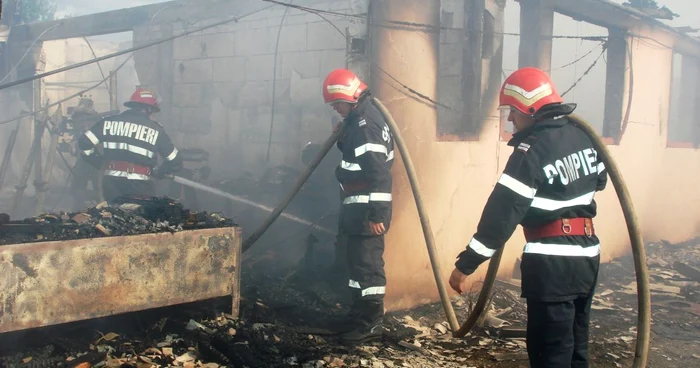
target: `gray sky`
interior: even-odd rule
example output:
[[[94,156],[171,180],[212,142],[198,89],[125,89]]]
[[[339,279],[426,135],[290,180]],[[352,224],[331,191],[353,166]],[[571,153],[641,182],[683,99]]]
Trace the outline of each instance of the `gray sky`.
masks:
[[[67,15],[74,16],[101,12],[118,9],[163,2],[168,0],[56,0],[58,11],[57,17],[61,18]]]

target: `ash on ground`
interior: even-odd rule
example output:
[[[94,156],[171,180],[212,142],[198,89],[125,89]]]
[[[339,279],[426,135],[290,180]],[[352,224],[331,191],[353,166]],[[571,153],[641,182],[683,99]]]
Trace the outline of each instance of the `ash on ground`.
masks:
[[[182,204],[167,197],[120,197],[111,203],[103,202],[94,207],[73,213],[48,213],[18,221],[11,221],[8,215],[0,213],[0,245],[49,241],[58,241],[113,236],[138,235],[151,233],[172,232],[195,229],[235,226],[234,221],[218,213],[192,212],[184,208]]]
[[[225,313],[231,309],[230,299],[220,299],[4,335],[0,335],[0,365],[7,367],[133,367],[142,368],[162,366],[203,367],[428,367],[528,367],[524,330],[526,315],[525,305],[520,297],[519,280],[498,280],[488,313],[465,339],[452,338],[439,302],[416,309],[389,313],[385,319],[386,330],[382,342],[352,347],[340,345],[337,337],[318,327],[332,324],[346,312],[347,296],[334,293],[338,288],[331,277],[300,266],[284,276],[267,274],[260,260],[250,259],[244,263],[241,315],[236,319]],[[697,366],[700,362],[700,316],[698,268],[700,264],[700,241],[696,240],[681,244],[655,243],[647,247],[652,295],[653,323],[649,367]],[[591,365],[599,367],[632,367],[636,335],[636,289],[633,264],[630,256],[601,265],[600,282],[593,305],[590,342]],[[478,289],[468,295],[453,298],[453,302],[460,321],[464,321],[476,300]]]

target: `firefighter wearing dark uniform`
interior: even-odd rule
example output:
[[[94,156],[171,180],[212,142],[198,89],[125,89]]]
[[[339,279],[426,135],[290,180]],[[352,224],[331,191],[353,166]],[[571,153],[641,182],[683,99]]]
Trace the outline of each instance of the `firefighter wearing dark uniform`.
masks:
[[[111,201],[120,196],[155,196],[154,178],[161,178],[166,174],[179,170],[182,166],[182,160],[176,148],[162,126],[151,118],[160,110],[157,96],[151,91],[139,88],[124,105],[129,108],[120,114],[103,119],[87,131],[80,139],[78,143],[84,159],[97,168],[103,170],[103,192],[105,201]],[[163,163],[157,168],[158,156],[162,157]]]
[[[351,70],[339,69],[329,73],[323,85],[324,101],[344,118],[341,128],[344,132],[338,143],[342,156],[342,161],[336,169],[336,177],[343,191],[339,230],[347,241],[348,285],[354,297],[345,331],[340,340],[350,344],[360,343],[378,339],[382,336],[381,324],[384,312],[384,299],[386,283],[383,258],[385,233],[389,230],[392,206],[392,185],[391,168],[394,156],[392,135],[387,124],[379,110],[372,103],[372,98],[366,85]]]
[[[549,77],[537,68],[524,68],[515,72],[506,79],[500,93],[500,107],[510,109],[509,120],[513,122],[516,131],[508,144],[514,147],[514,151],[486,204],[475,234],[464,251],[459,256],[450,280],[451,287],[461,293],[465,276],[474,272],[481,263],[489,259],[510,237],[518,224],[522,225],[526,241],[521,264],[522,282],[522,297],[526,298],[528,314],[527,331],[527,347],[530,363],[533,368],[550,367],[588,367],[588,339],[590,310],[598,275],[600,256],[600,243],[594,231],[592,220],[596,215],[595,192],[604,190],[607,180],[607,174],[590,138],[570,122],[567,116],[575,110],[576,104],[564,104]]]

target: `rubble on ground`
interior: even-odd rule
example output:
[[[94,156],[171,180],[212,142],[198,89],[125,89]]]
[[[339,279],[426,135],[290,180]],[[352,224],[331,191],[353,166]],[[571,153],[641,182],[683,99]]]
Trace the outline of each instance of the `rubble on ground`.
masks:
[[[650,285],[652,308],[652,331],[655,336],[660,336],[676,343],[683,342],[700,342],[700,280],[690,278],[693,273],[688,270],[697,270],[700,265],[700,247],[697,239],[683,243],[674,245],[664,241],[650,244],[646,248]],[[601,272],[599,285],[593,307],[594,313],[606,314],[614,321],[627,323],[630,328],[620,336],[609,336],[606,342],[615,342],[621,339],[630,340],[636,333],[637,288],[632,257],[631,255],[605,265]],[[667,361],[677,361],[678,358],[669,356]],[[595,328],[602,329],[601,325]]]
[[[239,318],[233,318],[225,312],[230,306],[230,299],[204,302],[184,307],[171,307],[169,311],[155,310],[113,317],[117,322],[103,326],[83,325],[74,331],[58,326],[38,338],[33,335],[36,347],[16,349],[11,353],[0,354],[0,364],[9,367],[42,367],[46,366],[143,368],[158,367],[337,367],[528,367],[524,328],[526,321],[525,304],[520,297],[519,280],[500,280],[496,283],[489,312],[465,339],[452,338],[440,304],[434,303],[407,311],[390,312],[385,319],[385,333],[382,341],[353,347],[340,345],[338,337],[316,325],[330,325],[347,311],[345,299],[333,293],[334,288],[312,280],[332,281],[299,272],[291,272],[291,276],[269,276],[259,264],[250,263],[244,266],[241,312]],[[700,266],[698,241],[680,245],[650,244],[647,249],[650,277],[652,284],[653,329],[649,366],[695,366],[700,360],[700,324],[697,307],[697,282],[675,270],[678,262],[693,268]],[[636,295],[634,289],[634,270],[630,255],[602,265],[597,293],[592,306],[590,349],[592,364],[599,367],[631,367],[636,339]],[[468,295],[454,297],[453,304],[460,321],[464,321],[476,301],[479,283]],[[126,326],[139,326],[133,331],[125,330]],[[4,344],[0,334],[0,347]]]
[[[193,229],[235,226],[234,221],[218,213],[190,212],[175,200],[165,197],[142,198],[132,197],[123,197],[110,204],[103,202],[94,207],[75,213],[48,213],[18,221],[10,221],[8,215],[0,216],[0,245],[49,241],[58,241],[113,236],[137,235],[164,232],[174,232]]]

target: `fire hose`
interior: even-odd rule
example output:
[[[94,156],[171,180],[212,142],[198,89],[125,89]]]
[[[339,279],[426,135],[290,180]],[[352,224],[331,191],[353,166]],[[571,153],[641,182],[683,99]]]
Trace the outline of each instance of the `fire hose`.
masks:
[[[383,115],[391,130],[400,153],[409,180],[418,212],[434,276],[438,289],[442,305],[452,332],[456,331],[459,327],[456,315],[452,306],[439,261],[437,257],[437,251],[435,245],[435,241],[419,187],[416,171],[405,143],[398,127],[391,114],[381,101],[375,98],[373,101],[375,105]]]
[[[622,208],[631,241],[636,273],[638,302],[637,336],[633,368],[642,368],[646,366],[650,339],[651,309],[650,293],[645,251],[638,220],[636,216],[629,192],[619,169],[605,143],[601,141],[597,133],[587,122],[577,115],[571,115],[570,119],[591,138],[608,171]],[[441,302],[451,328],[454,337],[463,337],[471,330],[483,313],[490,296],[496,277],[503,251],[503,247],[491,258],[485,279],[476,306],[463,325],[459,328],[442,276],[442,272],[438,261],[433,236],[418,184],[416,172],[409,154],[396,123],[387,109],[379,100],[374,99],[374,103],[384,116],[393,134],[406,169],[416,203],[433,271],[439,291]],[[340,130],[330,137],[285,199],[258,230],[245,242],[244,251],[248,249],[267,229],[301,188],[312,172],[330,150],[340,136]]]
[[[601,155],[617,194],[624,216],[631,242],[634,262],[637,287],[638,317],[637,324],[637,336],[633,368],[644,368],[647,363],[650,339],[651,321],[651,302],[649,280],[645,248],[638,219],[635,212],[631,197],[621,173],[607,146],[600,138],[594,128],[578,115],[573,115],[569,118],[591,138],[597,150]]]

